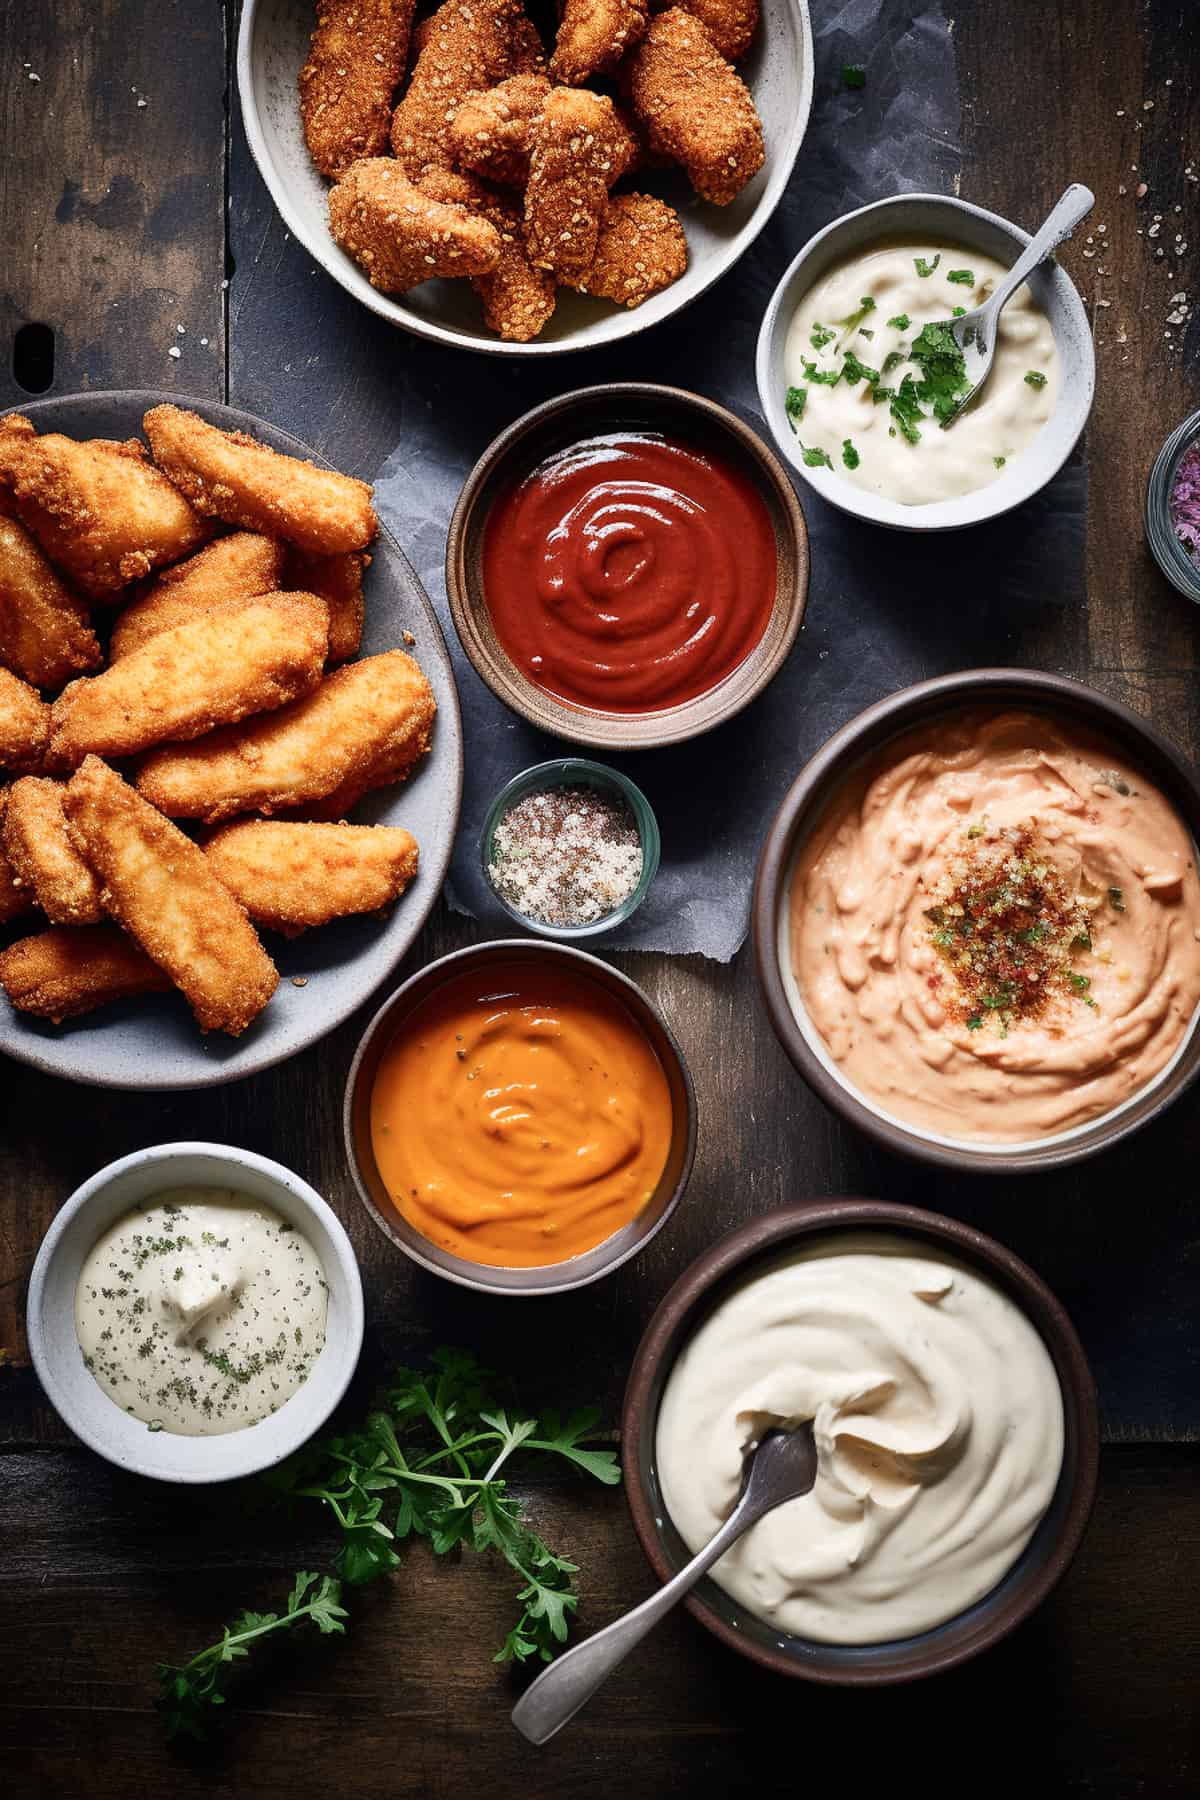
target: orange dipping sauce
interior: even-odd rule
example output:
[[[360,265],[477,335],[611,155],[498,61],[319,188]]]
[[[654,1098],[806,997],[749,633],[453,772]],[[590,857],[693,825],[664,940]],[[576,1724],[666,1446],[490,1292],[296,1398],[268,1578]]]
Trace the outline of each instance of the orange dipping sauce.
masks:
[[[665,1167],[672,1137],[673,1109],[667,1079],[651,1044],[631,1014],[597,984],[559,968],[515,960],[512,965],[488,966],[445,982],[408,1015],[382,1056],[370,1099],[371,1138],[379,1172],[399,1212],[433,1244],[474,1263],[505,1267],[533,1267],[559,1263],[595,1247],[635,1218],[652,1197]]]

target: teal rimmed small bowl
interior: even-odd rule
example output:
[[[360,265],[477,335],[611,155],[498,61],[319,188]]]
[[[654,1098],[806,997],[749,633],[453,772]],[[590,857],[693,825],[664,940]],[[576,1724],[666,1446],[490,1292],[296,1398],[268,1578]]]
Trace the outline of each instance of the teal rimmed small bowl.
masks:
[[[631,917],[644,900],[657,872],[660,856],[660,833],[655,815],[643,792],[620,771],[589,759],[569,757],[538,764],[516,775],[500,790],[489,809],[479,843],[483,877],[498,905],[516,922],[542,937],[573,941],[612,930]],[[643,859],[642,873],[634,890],[618,906],[594,921],[577,925],[555,925],[524,915],[497,891],[490,875],[496,830],[509,811],[527,796],[563,787],[586,788],[624,802],[638,829]]]

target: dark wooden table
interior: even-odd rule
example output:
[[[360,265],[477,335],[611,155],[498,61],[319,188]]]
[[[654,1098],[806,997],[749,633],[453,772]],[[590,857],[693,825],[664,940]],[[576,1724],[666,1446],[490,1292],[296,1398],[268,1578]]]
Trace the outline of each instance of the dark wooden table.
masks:
[[[820,1775],[854,1791],[875,1779],[919,1781],[928,1793],[1032,1786],[1036,1792],[1155,1796],[1198,1792],[1197,1654],[1200,1649],[1200,1213],[1195,1100],[1105,1159],[1059,1177],[1016,1184],[950,1179],[891,1159],[840,1127],[801,1086],[770,1035],[746,950],[731,965],[621,957],[673,1018],[694,1067],[703,1121],[696,1172],[679,1219],[639,1263],[581,1296],[527,1306],[491,1305],[422,1276],[391,1250],[354,1202],[337,1128],[343,1074],[361,1019],[284,1068],[227,1089],[157,1098],[73,1088],[7,1062],[0,1073],[0,1461],[0,1789],[13,1795],[130,1794],[496,1796],[787,1792]],[[508,1571],[433,1562],[418,1546],[386,1592],[364,1595],[346,1641],[302,1650],[243,1695],[229,1744],[199,1758],[167,1751],[152,1705],[154,1661],[190,1653],[238,1606],[277,1604],[290,1570],[327,1554],[320,1530],[264,1529],[235,1491],[183,1495],[126,1479],[72,1442],[44,1403],[23,1351],[22,1292],[39,1239],[70,1189],[103,1162],[143,1144],[184,1136],[229,1140],[282,1158],[329,1196],[349,1227],[364,1269],[369,1321],[362,1387],[391,1357],[458,1340],[574,1402],[593,1395],[614,1415],[632,1346],[670,1278],[722,1229],[787,1197],[848,1190],[916,1200],[966,1217],[1005,1239],[1049,1279],[1076,1316],[1100,1381],[1105,1442],[1098,1509],[1078,1562],[1050,1604],[1007,1644],[963,1671],[919,1689],[853,1697],[773,1681],[719,1649],[685,1616],[668,1622],[559,1743],[534,1755],[509,1728],[510,1681],[489,1662],[511,1606]],[[55,330],[54,391],[156,385],[228,399],[296,431],[345,468],[369,477],[404,437],[409,409],[462,401],[445,431],[471,447],[547,392],[607,376],[657,373],[704,388],[704,335],[720,321],[723,290],[628,353],[511,371],[417,343],[367,315],[313,267],[282,228],[246,154],[229,77],[235,19],[217,0],[4,0],[0,5],[0,404],[27,398],[8,366],[13,333],[31,319]],[[969,641],[976,658],[1064,669],[1151,714],[1193,756],[1198,749],[1197,612],[1167,588],[1147,556],[1139,518],[1147,468],[1167,429],[1198,403],[1197,332],[1166,322],[1200,255],[1196,0],[962,0],[954,9],[966,195],[1031,223],[1071,178],[1097,191],[1091,253],[1080,236],[1063,258],[1093,309],[1100,381],[1087,443],[1086,566],[1049,572],[1046,613],[1023,613],[1019,635],[986,624]],[[529,1495],[531,1512],[580,1562],[584,1628],[602,1625],[649,1587],[620,1495],[567,1485]],[[480,936],[480,928],[437,910],[409,965]],[[931,630],[926,673],[967,660],[953,635]],[[769,284],[791,251],[779,244],[754,253]],[[808,635],[831,624],[817,569]],[[838,74],[820,67],[815,128]]]

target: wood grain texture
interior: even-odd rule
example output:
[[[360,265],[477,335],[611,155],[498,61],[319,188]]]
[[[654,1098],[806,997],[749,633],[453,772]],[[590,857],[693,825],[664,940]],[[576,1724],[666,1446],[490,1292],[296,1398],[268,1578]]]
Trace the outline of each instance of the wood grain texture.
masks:
[[[419,1544],[385,1585],[354,1595],[352,1626],[343,1640],[295,1641],[239,1692],[228,1741],[208,1752],[167,1751],[153,1706],[155,1660],[191,1655],[242,1605],[277,1606],[295,1566],[317,1567],[325,1541],[319,1531],[284,1527],[265,1557],[246,1554],[266,1533],[247,1524],[243,1495],[151,1492],[79,1453],[0,1457],[0,1500],[19,1506],[25,1527],[0,1584],[6,1616],[28,1623],[0,1635],[0,1744],[6,1744],[5,1793],[17,1800],[70,1792],[82,1776],[92,1800],[125,1800],[131,1792],[286,1800],[297,1794],[350,1791],[366,1800],[462,1800],[469,1794],[579,1800],[657,1800],[664,1795],[791,1795],[812,1781],[852,1793],[893,1791],[901,1770],[917,1770],[928,1794],[1038,1793],[1161,1797],[1194,1793],[1198,1727],[1194,1670],[1200,1642],[1192,1582],[1200,1560],[1200,1459],[1192,1449],[1107,1449],[1096,1511],[1078,1561],[1051,1601],[1004,1645],[946,1678],[876,1693],[837,1693],[766,1675],[716,1644],[685,1614],[671,1615],[562,1736],[538,1753],[519,1739],[506,1716],[521,1682],[489,1662],[511,1613],[512,1576],[473,1557],[436,1563]],[[621,1494],[567,1484],[538,1492],[531,1505],[541,1529],[581,1563],[583,1628],[601,1627],[649,1587]]]

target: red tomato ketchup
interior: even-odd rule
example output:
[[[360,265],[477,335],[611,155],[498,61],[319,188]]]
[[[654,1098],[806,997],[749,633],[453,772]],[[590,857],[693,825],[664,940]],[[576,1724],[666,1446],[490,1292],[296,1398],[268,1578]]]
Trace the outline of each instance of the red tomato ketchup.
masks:
[[[495,502],[485,527],[482,558],[484,593],[498,639],[517,666],[545,691],[574,704],[630,714],[672,707],[707,692],[737,668],[760,640],[770,617],[776,593],[776,550],[770,514],[748,476],[730,462],[654,433],[592,437],[546,460]]]

